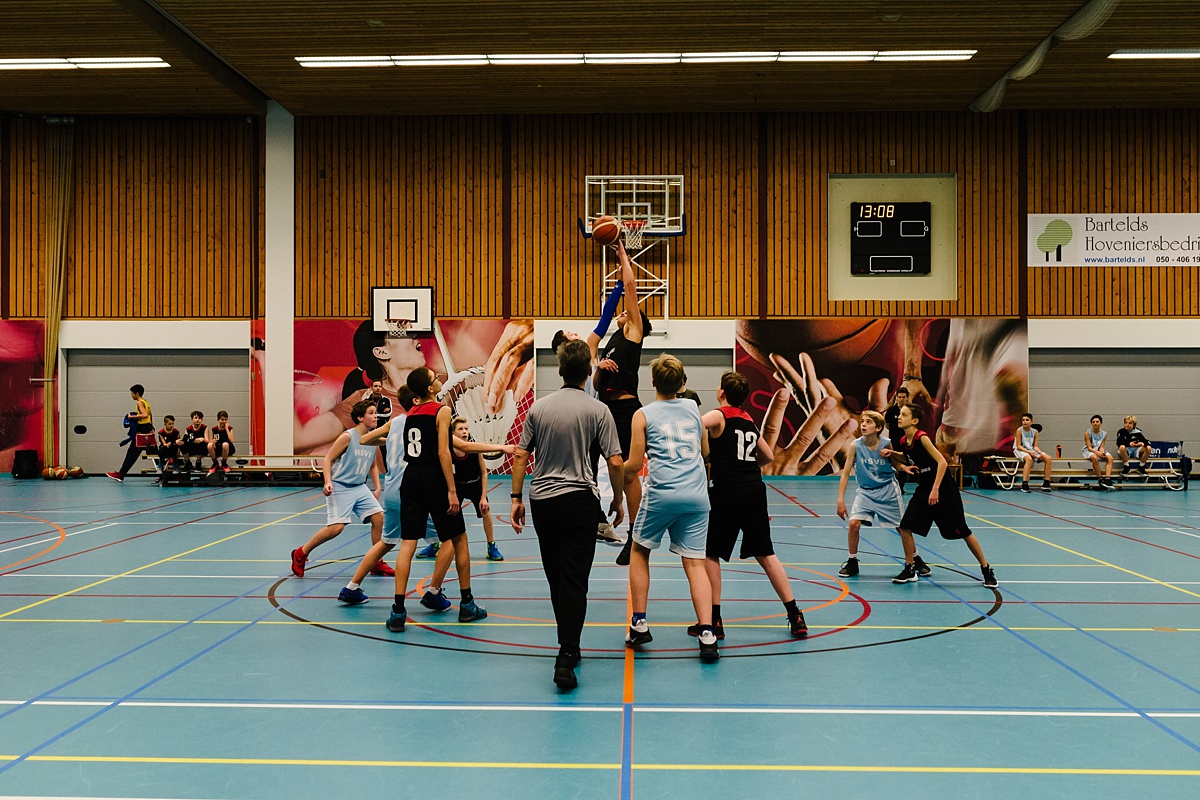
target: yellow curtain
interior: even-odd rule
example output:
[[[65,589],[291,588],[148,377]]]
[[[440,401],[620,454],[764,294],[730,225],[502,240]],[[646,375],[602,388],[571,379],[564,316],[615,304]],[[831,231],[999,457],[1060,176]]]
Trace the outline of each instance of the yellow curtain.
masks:
[[[57,388],[55,380],[60,322],[62,318],[67,269],[68,236],[74,196],[73,162],[74,122],[50,120],[46,128],[46,142],[45,223],[44,256],[45,294],[44,311],[45,317],[43,387],[43,441],[45,465],[57,464],[55,441]]]

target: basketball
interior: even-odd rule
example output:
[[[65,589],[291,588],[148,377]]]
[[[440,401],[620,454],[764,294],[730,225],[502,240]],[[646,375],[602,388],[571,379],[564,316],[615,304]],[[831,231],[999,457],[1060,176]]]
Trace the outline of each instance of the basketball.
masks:
[[[58,480],[62,480],[67,478],[68,474],[68,469],[65,467],[59,466],[54,468],[53,473],[53,477]]]
[[[811,357],[821,378],[861,364],[869,355],[878,355],[877,348],[888,345],[887,336],[891,327],[891,320],[851,319],[827,320],[739,320],[736,326],[737,341],[754,359],[765,365],[770,365],[769,354],[778,353],[795,364],[798,353],[805,352]],[[891,362],[896,359],[896,353],[888,353],[884,360]]]
[[[44,467],[41,473],[43,478],[48,480],[53,478],[53,467]]]
[[[592,226],[592,237],[596,243],[605,246],[614,244],[619,238],[621,231],[621,227],[619,222],[614,217],[605,215],[598,217]]]
[[[77,466],[69,468],[68,473],[69,477],[74,478],[82,478],[84,474],[84,470],[81,466]]]

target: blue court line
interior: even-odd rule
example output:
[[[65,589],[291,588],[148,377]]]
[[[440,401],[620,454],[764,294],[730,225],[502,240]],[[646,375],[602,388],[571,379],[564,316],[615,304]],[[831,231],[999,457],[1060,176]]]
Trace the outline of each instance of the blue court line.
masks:
[[[269,611],[203,649],[103,708],[58,733],[15,759],[0,767],[0,775],[73,732],[132,698],[233,638],[252,628],[260,621],[278,612],[273,606]],[[37,700],[49,699],[58,689],[71,685],[128,656],[242,599],[247,595],[272,584],[276,578],[254,587],[241,595],[226,601],[211,609],[97,666],[92,668],[24,703],[0,714],[0,720],[29,706]],[[281,604],[286,605],[316,589],[345,572],[347,567],[343,568]],[[369,536],[369,530],[333,549],[334,553],[365,536]]]
[[[992,622],[1026,645],[1043,655],[1126,708],[1200,754],[1200,745],[1194,742],[1148,714],[1146,711],[1134,705],[1103,685],[1014,630],[996,618],[935,580],[928,580],[935,586],[977,613],[988,618]],[[951,559],[945,559],[940,553],[927,547],[921,548],[961,570],[962,566]],[[1011,594],[1024,602],[1041,610],[1037,605],[1016,594]],[[1062,621],[1080,633],[1089,635],[1070,622]],[[1096,636],[1090,636],[1103,644],[1108,644]],[[1124,653],[1119,648],[1109,645],[1113,650]],[[1144,664],[1130,654],[1126,654],[1130,658]],[[1158,672],[1153,666],[1145,665],[1151,669]]]
[[[632,800],[632,756],[634,703],[622,703],[622,710],[623,715],[622,724],[622,736],[619,798],[622,800]]]

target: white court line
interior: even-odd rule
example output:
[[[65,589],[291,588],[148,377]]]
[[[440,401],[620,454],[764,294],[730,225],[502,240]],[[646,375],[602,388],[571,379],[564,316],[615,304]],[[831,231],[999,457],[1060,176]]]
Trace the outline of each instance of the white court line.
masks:
[[[193,708],[238,709],[386,711],[412,712],[479,711],[551,713],[621,713],[622,705],[515,705],[459,704],[382,704],[197,701],[127,701],[123,702],[48,700],[31,702],[32,706],[105,707],[113,705],[142,708]],[[1045,717],[1066,718],[1116,718],[1143,719],[1142,713],[1129,711],[1072,711],[1025,709],[936,709],[751,707],[660,706],[635,704],[636,710],[651,713],[756,714],[789,715],[881,716]],[[1183,712],[1147,712],[1146,716],[1154,718],[1200,718],[1200,711]],[[26,701],[0,699],[0,706],[23,705]]]
[[[1200,538],[1200,535],[1185,532],[1174,529],[1168,528],[1163,528],[1165,530],[1177,533],[1194,538]]]
[[[4,553],[49,542],[53,542],[58,540],[57,535],[49,538],[16,546],[1,550],[0,553]],[[119,524],[114,522],[103,525],[90,529],[66,534],[65,538],[91,532]]]

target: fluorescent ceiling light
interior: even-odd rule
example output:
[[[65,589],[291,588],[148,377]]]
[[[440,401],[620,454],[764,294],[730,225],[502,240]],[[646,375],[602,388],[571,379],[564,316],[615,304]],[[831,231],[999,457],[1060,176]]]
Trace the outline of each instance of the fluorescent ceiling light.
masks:
[[[393,56],[392,59],[395,65],[400,66],[453,66],[476,65],[486,65],[490,64],[487,55],[440,55],[418,56]]]
[[[38,58],[16,59],[0,59],[0,70],[89,69],[126,69],[171,67],[169,63],[158,57],[108,57],[104,58]]]
[[[878,51],[785,51],[778,54],[778,61],[783,62],[862,62],[873,61]]]
[[[775,51],[742,51],[738,52],[718,52],[682,53],[681,60],[685,63],[750,63],[773,62],[778,58],[779,53]]]
[[[1200,59],[1200,49],[1121,49],[1109,54],[1108,59]]]
[[[394,62],[390,56],[337,56],[333,57],[295,57],[296,61],[303,67],[354,67],[393,66]]]
[[[602,54],[585,54],[585,63],[608,64],[644,64],[667,63],[680,63],[682,53],[604,53]]]
[[[874,61],[943,61],[970,60],[977,52],[976,50],[911,50],[909,51],[880,51],[875,57]]]
[[[579,64],[585,63],[583,54],[489,54],[488,59],[493,64],[524,65],[556,65]]]

